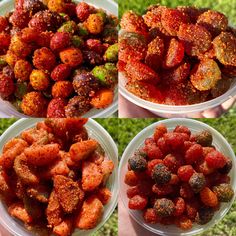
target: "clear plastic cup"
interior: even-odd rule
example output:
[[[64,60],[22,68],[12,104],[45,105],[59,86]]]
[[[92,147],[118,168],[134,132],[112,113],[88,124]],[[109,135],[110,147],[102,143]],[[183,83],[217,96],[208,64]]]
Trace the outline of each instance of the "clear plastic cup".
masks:
[[[112,138],[104,128],[94,120],[89,119],[85,126],[87,128],[89,136],[97,140],[101,145],[105,151],[108,158],[114,162],[115,168],[112,174],[109,178],[107,186],[113,194],[110,201],[104,208],[104,212],[100,223],[94,229],[88,230],[80,230],[76,229],[72,236],[89,235],[97,231],[109,218],[115,209],[117,204],[118,188],[118,175],[117,171],[118,163],[118,151],[115,143]],[[4,203],[0,201],[0,224],[6,229],[14,236],[31,236],[35,234],[25,229],[22,222],[12,217],[8,214],[7,209]],[[14,137],[18,135],[24,130],[35,126],[36,123],[43,119],[26,119],[22,118],[16,122],[11,126],[1,135],[0,142],[0,151],[2,152],[3,145],[9,140]]]
[[[104,109],[97,109],[93,108],[82,117],[99,118],[105,118],[109,117],[113,114],[118,110],[118,89],[116,88],[115,90],[114,99],[113,103],[108,107]],[[17,117],[21,118],[24,117],[26,118],[29,117],[17,111],[15,107],[10,103],[0,98],[0,116],[4,118],[13,117]],[[86,0],[86,2],[98,8],[102,8],[108,12],[117,16],[118,16],[118,4],[116,3],[112,0],[104,0],[100,1],[96,0]],[[0,15],[4,15],[14,9],[14,0],[4,0],[0,2]],[[79,2],[81,1],[75,0],[73,1],[75,2]]]
[[[222,95],[218,97],[208,101],[201,103],[190,105],[175,106],[173,105],[167,105],[155,103],[142,99],[139,97],[131,93],[125,88],[126,80],[126,79],[123,73],[119,73],[119,93],[128,100],[138,106],[144,108],[157,115],[157,116],[169,118],[176,117],[199,117],[199,113],[207,112],[209,110],[215,108],[223,103],[236,96],[236,81],[233,81],[229,90]]]
[[[208,125],[202,122],[195,120],[183,118],[174,118],[172,119],[168,119],[157,122],[149,126],[144,129],[133,138],[126,148],[122,156],[119,166],[119,182],[120,196],[123,203],[125,207],[133,219],[139,224],[143,227],[152,232],[160,235],[177,236],[186,236],[195,235],[203,232],[213,226],[223,218],[232,206],[235,197],[228,203],[221,203],[221,207],[215,214],[211,221],[204,225],[193,224],[193,228],[185,231],[173,225],[169,225],[167,226],[159,224],[148,224],[144,222],[143,217],[141,211],[132,210],[128,209],[128,199],[126,193],[128,186],[124,183],[124,179],[127,168],[128,160],[136,149],[137,149],[143,145],[145,139],[153,135],[155,128],[158,123],[163,123],[167,126],[168,130],[173,130],[176,125],[184,125],[190,128],[193,133],[204,130],[208,130],[212,133],[213,137],[213,144],[216,148],[227,156],[232,160],[233,164],[232,170],[230,172],[231,184],[236,196],[236,172],[235,174],[236,162],[235,155],[230,145],[224,137],[217,131]]]
[[[110,106],[104,109],[96,109],[94,108],[92,109],[84,115],[81,117],[94,118],[107,118],[112,116],[118,109],[118,89],[116,88],[115,90],[114,101]],[[30,118],[29,116],[25,115],[24,114],[17,111],[16,109],[10,102],[6,101],[4,101],[1,97],[0,100],[0,117],[5,118],[15,117],[16,118]],[[0,6],[1,8],[1,4]]]

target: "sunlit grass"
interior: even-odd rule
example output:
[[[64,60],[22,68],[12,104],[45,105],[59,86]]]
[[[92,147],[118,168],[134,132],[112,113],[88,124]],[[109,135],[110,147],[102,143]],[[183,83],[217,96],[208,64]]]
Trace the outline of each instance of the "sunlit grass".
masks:
[[[235,25],[236,25],[236,0],[144,0],[118,0],[119,2],[119,16],[122,16],[123,12],[130,9],[134,10],[139,13],[142,14],[144,13],[147,6],[158,3],[162,5],[165,5],[171,7],[175,7],[179,5],[196,5],[194,6],[205,8],[209,8],[223,12],[229,19],[230,20],[230,24]]]

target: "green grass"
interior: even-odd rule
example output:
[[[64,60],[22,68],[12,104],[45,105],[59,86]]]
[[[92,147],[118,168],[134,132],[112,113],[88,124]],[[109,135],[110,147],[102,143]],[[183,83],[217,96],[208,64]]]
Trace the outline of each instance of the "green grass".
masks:
[[[119,152],[120,156],[121,156],[125,148],[135,135],[139,133],[142,129],[155,122],[162,119],[119,119]],[[231,113],[226,115],[221,118],[217,119],[198,119],[211,126],[220,132],[227,140],[231,145],[235,153],[236,151],[236,138],[235,140],[236,121],[235,112],[232,112],[233,116]],[[206,232],[198,236],[236,236],[236,200],[232,207],[226,216],[218,224],[211,228]]]
[[[118,211],[117,208],[109,219],[100,230],[93,234],[93,236],[114,236],[118,235]],[[108,131],[115,142],[118,143],[118,135],[117,130],[118,124],[118,120],[117,118],[113,118],[103,119],[99,118],[101,119],[94,119],[99,123]]]
[[[118,235],[118,217],[117,208],[104,226],[100,228],[97,232],[92,235],[94,236],[114,236]],[[118,142],[117,128],[118,124],[118,119],[112,118],[108,119],[94,119],[103,126],[110,134],[116,143]],[[10,118],[12,119],[0,119],[0,135],[12,124],[18,119]]]
[[[230,21],[230,23],[236,25],[236,8],[233,6],[236,6],[236,0],[119,0],[119,16],[122,16],[123,12],[129,9],[134,10],[139,13],[142,14],[144,13],[147,6],[157,3],[171,7],[175,7],[179,5],[194,5],[198,7],[209,8],[223,12],[225,15],[229,17]]]

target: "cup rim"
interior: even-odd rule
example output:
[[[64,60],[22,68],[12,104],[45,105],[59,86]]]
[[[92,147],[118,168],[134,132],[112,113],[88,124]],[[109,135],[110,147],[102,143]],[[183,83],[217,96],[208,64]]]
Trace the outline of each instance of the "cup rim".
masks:
[[[222,140],[223,140],[226,147],[230,154],[230,160],[231,158],[236,165],[235,154],[233,150],[228,142],[221,133],[209,125],[203,122],[194,119],[186,118],[172,118],[160,120],[151,124],[147,126],[137,134],[131,140],[123,152],[122,156],[120,160],[118,172],[118,185],[120,190],[122,186],[122,169],[127,162],[129,149],[131,149],[133,145],[140,137],[144,137],[143,140],[144,141],[146,137],[145,134],[147,131],[151,130],[159,124],[162,123],[166,124],[168,130],[168,123],[175,122],[176,125],[182,122],[188,122],[197,124],[204,128],[214,132],[214,136],[218,136]],[[128,210],[129,214],[135,222],[139,224],[140,226],[153,233],[159,234],[165,236],[167,235],[172,236],[190,236],[205,232],[208,229],[212,227],[225,217],[224,216],[228,213],[232,206],[232,205],[236,198],[236,178],[235,178],[233,187],[234,189],[234,195],[232,199],[228,204],[227,209],[222,209],[218,211],[222,213],[218,219],[215,219],[213,223],[212,220],[205,225],[205,228],[200,228],[199,230],[195,230],[195,232],[191,231],[187,232],[183,231],[180,233],[173,233],[161,231],[154,228],[143,221],[140,222],[137,216],[136,218],[137,212],[128,209],[124,199],[126,197],[122,195],[121,191],[119,192],[119,196],[125,209]]]
[[[179,115],[187,113],[191,113],[200,112],[217,106],[232,98],[236,95],[236,85],[235,85],[229,89],[223,94],[220,96],[210,100],[200,103],[198,103],[190,105],[172,105],[160,104],[148,101],[141,98],[133,94],[126,89],[124,85],[126,79],[124,73],[120,72],[119,73],[119,92],[121,95],[132,103],[138,106],[154,112],[167,113]]]
[[[118,168],[114,170],[114,179],[112,191],[113,202],[109,203],[112,204],[106,209],[103,211],[107,211],[105,218],[94,228],[90,230],[81,230],[77,229],[73,232],[72,236],[81,235],[89,235],[98,231],[107,221],[111,216],[117,206],[118,198],[118,176],[117,174]],[[115,162],[115,166],[118,166],[118,150],[117,146],[115,142],[111,136],[105,128],[93,119],[89,118],[87,123],[84,125],[96,127],[97,130],[98,128],[98,133],[103,136],[110,145],[116,155],[114,155]],[[29,126],[28,128],[32,127],[32,125],[38,124],[36,123],[45,119],[43,118],[29,119],[25,118],[21,118],[8,127],[3,133],[0,137],[0,143],[3,141],[6,136],[7,135],[12,133],[14,129],[21,127],[21,125],[29,120],[33,121]],[[17,220],[12,217],[8,214],[8,215],[11,219],[12,223],[15,225],[15,229],[13,229],[9,226],[4,218],[0,216],[0,224],[10,233],[17,236],[21,236],[23,235],[15,231],[19,226],[20,221]],[[27,231],[27,235],[34,236],[33,232],[29,231]],[[3,201],[0,201],[1,207],[5,207]],[[19,132],[21,132],[26,129],[22,128]],[[88,130],[89,132],[89,128],[88,126]]]

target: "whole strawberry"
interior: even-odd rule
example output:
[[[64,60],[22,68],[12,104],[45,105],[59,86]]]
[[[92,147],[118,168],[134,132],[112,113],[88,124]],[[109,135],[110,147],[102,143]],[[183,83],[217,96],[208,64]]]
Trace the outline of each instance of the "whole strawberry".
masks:
[[[61,98],[55,98],[51,100],[48,106],[47,111],[47,117],[50,118],[64,118],[65,116],[65,108],[66,104],[67,104],[65,100]]]
[[[156,211],[158,215],[159,216],[164,217],[171,216],[175,210],[175,204],[170,200],[166,198],[162,198],[157,200],[156,201],[154,205],[154,208]]]
[[[194,192],[197,193],[198,193],[205,187],[206,183],[206,181],[204,175],[201,173],[194,173],[189,180],[189,184]]]
[[[217,196],[218,200],[222,202],[228,202],[233,198],[234,194],[234,192],[232,188],[229,184],[221,184],[217,186],[215,186],[213,187],[213,191]]]
[[[131,169],[131,170],[136,171],[143,171],[145,170],[147,166],[147,162],[145,158],[141,155],[138,154],[140,153],[135,153],[129,160],[128,162]]]
[[[6,98],[12,94],[14,93],[14,88],[15,90],[14,84],[12,78],[10,78],[10,77],[3,74],[0,74],[0,95],[2,98]]]
[[[205,156],[205,161],[206,161],[208,166],[216,169],[219,168],[223,168],[226,163],[226,159],[224,155],[218,151],[213,151],[209,153],[208,153],[206,157]]]
[[[195,136],[196,142],[204,147],[207,147],[212,145],[213,138],[211,133],[207,130],[203,130],[205,131],[202,131],[196,134]]]
[[[152,174],[152,179],[158,184],[165,184],[169,182],[171,178],[171,173],[165,165],[160,163],[161,164],[157,164],[153,169]]]

